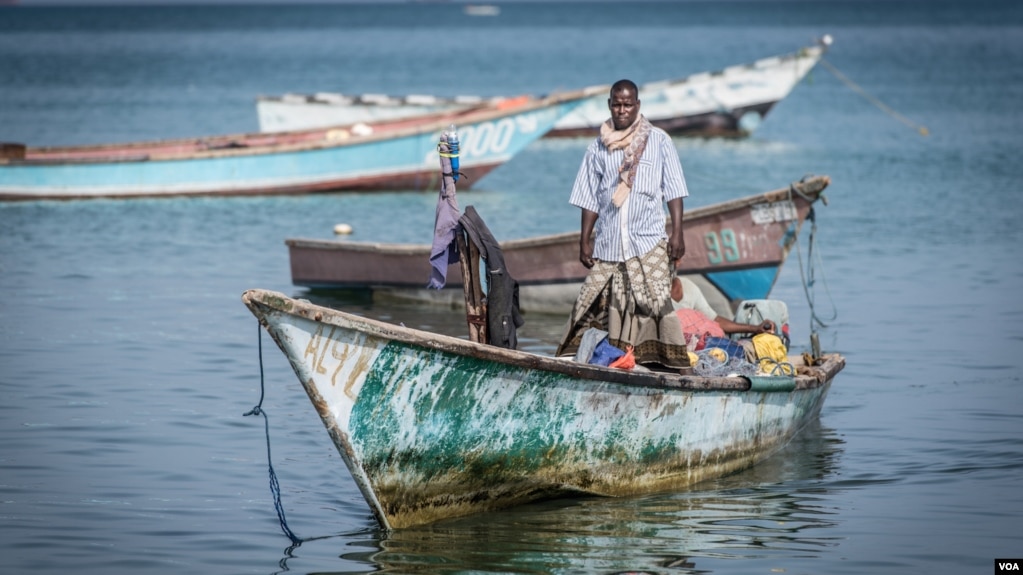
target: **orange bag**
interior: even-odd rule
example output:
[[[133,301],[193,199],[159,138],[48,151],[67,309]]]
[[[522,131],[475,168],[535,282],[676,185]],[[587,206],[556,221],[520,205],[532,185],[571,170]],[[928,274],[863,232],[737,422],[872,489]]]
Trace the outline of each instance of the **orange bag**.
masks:
[[[633,346],[627,346],[625,354],[617,359],[609,365],[609,367],[630,370],[636,365],[635,359],[633,351]]]

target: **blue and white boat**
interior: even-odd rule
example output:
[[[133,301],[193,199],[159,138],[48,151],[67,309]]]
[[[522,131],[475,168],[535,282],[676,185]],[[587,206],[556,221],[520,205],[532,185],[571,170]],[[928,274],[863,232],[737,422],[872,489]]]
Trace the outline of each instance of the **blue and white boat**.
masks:
[[[0,145],[0,200],[76,199],[81,198],[276,194],[298,194],[346,190],[403,189],[429,189],[437,186],[437,145],[440,135],[454,125],[461,140],[460,171],[468,177],[459,184],[464,190],[550,130],[554,123],[581,103],[585,95],[581,91],[542,98],[524,97],[436,114],[371,123],[363,123],[270,134],[258,133],[110,145],[36,148],[11,143]]]

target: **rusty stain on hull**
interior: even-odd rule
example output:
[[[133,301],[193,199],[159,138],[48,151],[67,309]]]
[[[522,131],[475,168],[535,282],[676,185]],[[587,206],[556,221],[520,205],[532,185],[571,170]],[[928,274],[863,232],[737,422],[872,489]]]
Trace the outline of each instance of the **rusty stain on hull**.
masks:
[[[842,356],[829,355],[821,366],[803,366],[791,385],[753,392],[745,378],[710,378],[612,370],[483,345],[357,317],[270,292],[251,289],[242,298],[286,354],[373,513],[384,528],[396,529],[571,493],[618,496],[676,489],[749,467],[777,450],[818,414],[834,375],[845,365]]]

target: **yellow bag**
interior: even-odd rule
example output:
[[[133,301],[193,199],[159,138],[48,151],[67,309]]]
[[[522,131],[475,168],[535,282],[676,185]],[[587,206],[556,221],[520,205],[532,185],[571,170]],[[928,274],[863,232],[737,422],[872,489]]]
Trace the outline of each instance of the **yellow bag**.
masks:
[[[772,375],[794,375],[794,368],[787,360],[787,351],[781,339],[776,335],[768,333],[762,333],[754,336],[752,340],[759,362],[759,371]]]

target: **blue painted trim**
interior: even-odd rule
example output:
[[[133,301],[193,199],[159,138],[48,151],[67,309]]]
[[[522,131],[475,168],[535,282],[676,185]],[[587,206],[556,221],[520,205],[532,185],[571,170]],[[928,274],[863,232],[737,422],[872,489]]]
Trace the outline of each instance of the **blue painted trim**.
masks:
[[[778,265],[769,267],[755,268],[709,273],[704,276],[712,283],[731,301],[767,298],[773,286],[779,270]]]
[[[82,195],[154,195],[184,193],[224,193],[236,190],[254,190],[352,183],[368,178],[395,177],[437,172],[438,166],[436,145],[440,135],[439,130],[385,139],[333,144],[329,141],[292,146],[240,148],[217,153],[202,152],[179,158],[150,160],[142,159],[111,161],[99,160],[0,164],[0,193],[39,197]],[[579,104],[577,100],[528,110],[457,126],[464,135],[461,166],[462,170],[502,164],[547,132],[559,118]]]

